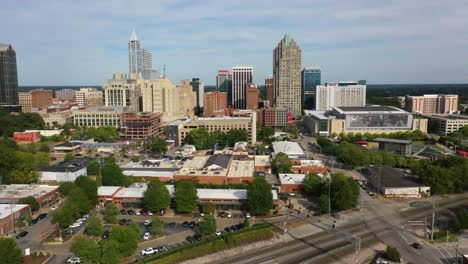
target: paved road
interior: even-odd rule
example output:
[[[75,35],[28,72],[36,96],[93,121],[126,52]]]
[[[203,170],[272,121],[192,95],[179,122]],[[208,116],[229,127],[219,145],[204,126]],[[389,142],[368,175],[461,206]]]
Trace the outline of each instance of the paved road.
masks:
[[[27,236],[17,240],[18,245],[22,249],[30,248],[32,252],[38,250],[40,250],[42,242],[41,239],[41,234],[52,226],[51,222],[51,216],[49,212],[47,216],[47,217],[43,219],[36,224],[32,226],[28,226],[21,230],[24,230],[30,232]],[[37,213],[36,216],[37,218]]]

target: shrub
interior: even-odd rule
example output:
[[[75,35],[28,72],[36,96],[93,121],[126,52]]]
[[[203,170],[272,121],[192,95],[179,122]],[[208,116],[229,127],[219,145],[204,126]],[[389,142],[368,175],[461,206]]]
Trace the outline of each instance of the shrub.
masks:
[[[385,255],[385,258],[391,261],[396,262],[400,262],[400,254],[398,250],[394,247],[388,246],[387,247]]]

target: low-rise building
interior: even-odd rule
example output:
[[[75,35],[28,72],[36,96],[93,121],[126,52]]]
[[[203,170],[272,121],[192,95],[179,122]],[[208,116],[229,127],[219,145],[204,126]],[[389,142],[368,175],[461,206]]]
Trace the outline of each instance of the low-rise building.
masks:
[[[168,141],[173,142],[175,146],[180,146],[182,143],[182,131],[184,131],[184,123],[190,122],[192,120],[190,119],[180,119],[169,123],[166,127],[166,136]]]
[[[273,149],[273,155],[278,155],[276,154],[282,153],[286,154],[289,158],[307,158],[307,155],[300,146],[297,142],[285,141],[277,141],[272,143]]]
[[[35,198],[38,202],[41,207],[47,206],[51,201],[55,200],[58,196],[58,190],[59,186],[42,185],[26,184],[12,184],[10,185],[0,185],[0,203],[17,203],[20,198],[31,196]]]
[[[292,170],[294,174],[307,174],[311,173],[318,174],[324,174],[328,173],[328,169],[323,162],[324,161],[318,160],[305,160],[301,159],[299,160],[293,160],[292,164],[293,162]]]
[[[18,143],[30,143],[39,142],[41,138],[41,137],[40,133],[35,131],[36,132],[14,132],[13,137],[14,140]]]
[[[395,139],[381,138],[377,138],[373,140],[379,143],[379,150],[392,152],[399,155],[406,156],[411,156],[412,154],[412,148],[411,146],[412,140],[403,140]]]
[[[404,171],[395,168],[379,166],[375,167],[365,168],[360,171],[368,180],[371,185],[378,191],[383,195],[388,198],[418,198],[430,195],[431,189],[429,186],[425,186],[416,182],[414,177],[405,175]]]
[[[63,129],[54,129],[52,130],[25,130],[25,132],[39,132],[41,136],[47,137],[59,135],[63,132]]]
[[[14,223],[20,219],[25,219],[31,215],[31,209],[29,205],[23,204],[0,204],[0,235],[4,236],[4,235],[15,232],[17,228]]]
[[[87,166],[91,160],[85,159],[75,159],[75,160],[63,162],[59,164],[42,168],[40,172],[41,176],[40,177],[40,181],[45,182],[73,182],[80,176],[87,176]]]
[[[271,173],[271,160],[270,156],[266,155],[256,155],[255,157],[254,155],[255,165],[255,170],[256,172]]]
[[[431,130],[428,132],[435,133],[436,133],[440,135],[446,135],[457,131],[468,124],[468,116],[466,115],[451,115],[449,116],[425,116],[430,119],[431,127],[430,125]]]
[[[153,179],[157,178],[163,182],[173,180],[176,173],[181,167],[181,165],[179,165],[179,161],[161,160],[145,160],[137,162],[130,162],[120,167],[124,174],[130,176],[138,178],[141,181],[149,181]]]
[[[121,106],[115,106],[107,107],[101,106],[99,107],[92,107],[84,110],[74,111],[72,115],[74,124],[81,126],[97,127],[102,126],[110,126],[118,128],[121,127],[121,118],[122,114],[126,111],[126,108]]]
[[[57,145],[53,148],[54,153],[76,153],[80,151],[82,143],[69,142],[65,142]]]
[[[280,191],[284,193],[302,193],[303,191],[303,187],[302,187],[304,179],[306,175],[307,174],[279,174],[280,187]]]

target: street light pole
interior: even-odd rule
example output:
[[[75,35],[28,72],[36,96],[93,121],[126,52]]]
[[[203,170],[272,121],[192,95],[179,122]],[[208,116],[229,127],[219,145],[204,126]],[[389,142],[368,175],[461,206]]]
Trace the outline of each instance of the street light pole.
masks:
[[[433,197],[433,201],[432,203],[433,207],[432,214],[432,223],[431,234],[431,238],[432,242],[434,240],[433,237],[434,233],[435,219],[435,199],[433,195],[432,199]]]
[[[329,200],[328,209],[328,215],[330,219],[331,215],[331,176],[330,174],[328,181],[329,184],[328,185],[329,189],[328,187],[328,196]]]

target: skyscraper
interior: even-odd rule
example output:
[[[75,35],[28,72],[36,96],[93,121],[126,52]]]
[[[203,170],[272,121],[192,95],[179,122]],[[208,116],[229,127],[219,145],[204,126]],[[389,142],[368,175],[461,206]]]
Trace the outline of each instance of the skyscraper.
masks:
[[[12,46],[8,44],[4,44],[0,43],[0,105],[18,105],[18,96],[17,92],[18,86],[17,65],[16,60],[16,53]]]
[[[321,84],[321,67],[307,67],[302,70],[301,76],[302,100],[303,108],[308,110],[315,109],[315,104],[316,86]]]
[[[289,35],[286,35],[278,44],[273,53],[273,72],[274,96],[275,106],[287,108],[295,116],[300,115],[302,110],[301,93],[301,50],[297,44]]]
[[[135,31],[133,31],[131,35],[130,39],[128,43],[129,55],[129,73],[137,78],[141,77],[147,80],[156,79],[158,78],[157,71],[153,69],[152,52],[149,50],[142,48]]]
[[[343,81],[339,82],[326,83],[325,85],[318,85],[316,88],[316,105],[315,109],[322,111],[331,110],[332,107],[343,107],[362,106],[366,106],[366,88],[365,81]]]
[[[192,80],[190,83],[194,92],[196,92],[197,96],[197,107],[202,108],[204,105],[204,83],[202,80],[201,82],[199,78],[192,78]],[[195,113],[198,114],[200,113]]]
[[[253,82],[253,67],[249,66],[233,66],[232,83],[232,93],[231,104],[233,108],[242,109],[246,109],[246,85]]]
[[[140,83],[137,83],[137,81],[124,78],[120,78],[128,76],[124,74],[114,74],[112,79],[103,85],[104,100],[105,106],[122,106],[127,107],[131,111],[137,112],[140,108],[139,99],[141,95],[141,89],[140,84],[142,80],[140,79]]]
[[[265,79],[265,91],[266,101],[267,99],[269,101],[269,105],[272,106],[274,105],[274,100],[273,102],[274,97],[273,86],[273,78],[274,77],[270,76],[266,78]]]
[[[224,92],[228,94],[228,103],[229,105],[232,99],[232,76],[229,71],[230,70],[218,70],[218,74],[216,80],[216,85],[217,91]]]
[[[206,117],[219,116],[224,116],[226,108],[227,108],[227,92],[213,91],[204,94],[204,116]]]

